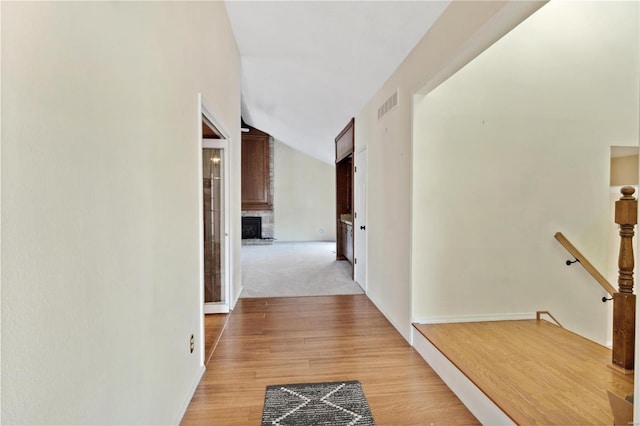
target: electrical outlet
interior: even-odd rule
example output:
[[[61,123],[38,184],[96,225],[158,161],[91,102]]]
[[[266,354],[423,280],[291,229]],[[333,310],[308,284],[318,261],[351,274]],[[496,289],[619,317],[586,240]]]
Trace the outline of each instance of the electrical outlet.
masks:
[[[192,334],[190,338],[190,353],[193,353],[195,345],[194,335]]]
[[[323,228],[319,228],[318,231],[319,234],[322,235],[324,234],[324,230]]]

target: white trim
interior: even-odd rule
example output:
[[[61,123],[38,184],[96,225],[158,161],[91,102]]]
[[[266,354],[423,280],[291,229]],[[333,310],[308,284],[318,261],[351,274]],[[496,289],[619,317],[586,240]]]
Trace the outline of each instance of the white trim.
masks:
[[[199,144],[203,141],[202,132],[202,121],[201,117],[203,116],[213,124],[227,142],[226,156],[227,162],[227,166],[225,169],[225,189],[227,192],[227,210],[226,219],[230,225],[231,217],[231,195],[234,190],[235,185],[231,180],[231,147],[233,143],[232,133],[228,129],[222,122],[218,120],[204,99],[201,93],[198,93],[199,116],[198,114]],[[234,255],[231,243],[235,234],[234,229],[229,225],[227,228],[227,236],[228,250],[226,254],[228,267],[227,271],[229,283],[229,297],[234,291],[234,270],[232,266],[234,265]],[[199,182],[202,182],[201,170],[202,158],[202,146],[200,145],[198,162],[199,176]],[[230,309],[233,309],[234,304],[229,299]],[[202,278],[201,288],[204,288],[204,274]],[[199,213],[204,207],[200,206]],[[204,229],[200,235],[204,236]],[[201,253],[202,260],[205,253]],[[200,203],[202,203],[202,197],[200,196]],[[201,219],[200,226],[203,226]],[[205,302],[203,299],[201,305]],[[202,269],[204,265],[200,265]]]
[[[203,139],[202,142],[202,148],[223,149],[228,149],[228,144],[227,139]]]
[[[356,151],[355,155],[356,153],[356,155],[361,153],[362,151],[366,150],[368,145],[365,145],[361,147]]]
[[[243,287],[242,284],[239,288],[239,291],[236,292],[236,294],[234,294],[232,299],[230,301],[230,308],[232,311],[235,307],[243,291]]]
[[[369,240],[366,230],[368,214],[368,167],[368,151],[366,146],[353,156],[354,170],[360,165],[360,171],[355,173],[353,185],[354,204],[353,206],[356,214],[353,220],[353,233],[355,242],[353,247],[355,260],[361,260],[353,266],[354,275],[353,280],[358,284],[365,294],[367,293],[367,281],[368,249],[367,245]],[[360,183],[364,183],[364,203],[360,207]],[[362,223],[363,212],[365,217],[365,222]],[[365,226],[365,230],[358,229],[363,225]],[[364,162],[364,174],[361,168]],[[359,253],[362,248],[364,253]]]
[[[513,421],[470,380],[461,372],[419,332],[412,327],[412,339],[414,342],[414,348],[477,419],[484,425],[516,425]]]
[[[229,301],[231,298],[231,278],[230,274],[231,266],[229,254],[231,250],[230,241],[230,188],[229,183],[230,177],[229,156],[229,144],[228,139],[202,139],[201,144],[201,149],[218,149],[222,151],[223,179],[224,186],[222,191],[223,193],[223,215],[224,243],[223,257],[222,261],[224,265],[224,284],[222,303],[205,303],[204,313],[225,313],[229,312]],[[201,235],[201,241],[204,237],[204,228]],[[200,185],[202,185],[202,176],[200,179]],[[200,186],[200,193],[204,189]],[[202,216],[199,222],[203,222]],[[204,287],[204,275],[203,277],[203,289]],[[202,205],[199,210],[202,211]]]
[[[411,345],[412,341],[411,340],[411,331],[409,331],[409,335],[407,336],[404,334],[402,328],[398,326],[398,324],[389,316],[380,307],[369,295],[370,294],[365,294],[369,301],[374,304],[380,313],[384,314],[383,315],[406,341]],[[411,323],[409,323],[410,328],[412,329]]]
[[[274,245],[278,244],[287,243],[336,243],[336,240],[286,240],[282,240],[274,239],[273,243]]]
[[[217,129],[219,131],[222,133],[222,138],[230,140],[231,138],[231,134],[223,124],[218,120],[216,118],[211,111],[213,111],[207,104],[204,100],[201,93],[199,93],[198,96],[199,103],[201,107],[201,113],[198,118],[200,126],[202,125],[201,120],[201,116],[205,116]],[[202,135],[200,135],[200,140],[202,139]],[[201,132],[201,126],[200,129]]]
[[[416,114],[415,107],[417,96],[414,90],[410,90],[411,95],[406,97],[410,103],[409,112],[410,125],[409,166],[410,179],[409,180],[409,236],[408,240],[409,248],[408,260],[409,266],[409,278],[408,301],[409,315],[412,320],[415,312],[414,296],[414,289],[417,284],[415,281],[413,251],[414,253],[414,176],[415,178],[414,166],[415,156],[414,158],[415,131],[415,127],[414,123]],[[412,347],[414,344],[413,332],[410,332],[409,342]]]
[[[228,312],[230,311],[228,303],[208,303],[204,304],[204,314],[229,313]]]
[[[452,323],[475,322],[501,321],[510,320],[527,320],[536,318],[536,312],[528,312],[526,313],[517,313],[495,314],[486,314],[463,316],[420,318],[414,318],[412,322],[420,324],[429,324]]]
[[[203,115],[220,132],[227,146],[224,151],[226,163],[225,172],[225,189],[226,193],[225,218],[225,226],[227,235],[226,240],[226,272],[229,285],[227,297],[229,298],[233,290],[233,270],[230,265],[233,265],[233,256],[230,241],[232,241],[233,231],[229,226],[230,218],[230,196],[231,192],[230,171],[230,155],[229,151],[231,143],[230,131],[218,120],[207,105],[201,93],[197,93],[198,110],[198,114],[196,118],[197,133],[198,137],[197,144],[197,160],[195,167],[197,171],[198,187],[199,188],[197,220],[199,229],[198,235],[199,259],[198,258],[199,275],[198,290],[199,328],[198,333],[200,342],[204,343],[204,317],[205,313],[204,302],[204,248],[202,243],[204,236],[202,186],[202,150],[203,146],[202,119]],[[200,365],[204,370],[205,362],[204,344],[200,344]],[[189,402],[193,394],[193,392],[189,396]],[[230,306],[227,305],[227,312]],[[195,386],[193,390],[195,393]]]
[[[178,418],[172,423],[177,425],[181,423],[184,416],[191,402],[191,400],[206,370],[205,365],[201,365],[197,374],[196,375],[196,380],[192,384],[188,393],[186,399],[183,403],[179,412]]]
[[[223,197],[224,203],[223,207],[224,219],[224,256],[223,260],[225,270],[224,274],[225,282],[222,303],[206,303],[204,309],[204,314],[219,313],[225,313],[229,312],[231,293],[231,276],[230,272],[231,268],[230,255],[231,250],[230,237],[230,166],[229,143],[228,139],[202,139],[202,148],[218,149],[222,150],[223,160],[223,175],[224,180]]]
[[[198,224],[198,264],[199,272],[198,289],[199,329],[198,333],[201,344],[200,353],[200,364],[203,369],[205,364],[204,343],[205,339],[204,334],[204,263],[204,248],[202,243],[204,234],[203,213],[203,194],[202,181],[203,177],[202,162],[202,119],[204,107],[203,103],[202,94],[198,92],[197,99],[198,103],[197,128],[198,139],[197,140],[197,160],[195,166],[195,170],[197,170],[197,184],[199,189],[198,194],[198,206],[196,219]],[[194,396],[191,393],[190,397]]]

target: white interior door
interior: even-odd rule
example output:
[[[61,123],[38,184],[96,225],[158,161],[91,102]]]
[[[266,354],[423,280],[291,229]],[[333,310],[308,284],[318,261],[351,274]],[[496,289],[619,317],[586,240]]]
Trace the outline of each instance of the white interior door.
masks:
[[[355,216],[354,220],[355,242],[355,254],[354,252],[355,262],[354,279],[362,288],[366,292],[367,288],[366,279],[367,243],[367,234],[366,230],[367,222],[367,200],[366,196],[367,168],[367,150],[365,149],[356,154],[355,163],[355,189],[354,193],[355,199]]]
[[[203,234],[204,302],[204,313],[222,313],[229,312],[230,277],[228,272],[230,268],[229,261],[229,243],[228,180],[228,141],[224,139],[202,139],[202,162],[203,226],[204,230]]]

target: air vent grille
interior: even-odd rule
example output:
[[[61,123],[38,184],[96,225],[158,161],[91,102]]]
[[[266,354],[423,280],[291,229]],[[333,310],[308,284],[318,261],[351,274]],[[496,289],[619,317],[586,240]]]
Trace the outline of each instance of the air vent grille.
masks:
[[[398,106],[398,89],[378,108],[378,121]]]

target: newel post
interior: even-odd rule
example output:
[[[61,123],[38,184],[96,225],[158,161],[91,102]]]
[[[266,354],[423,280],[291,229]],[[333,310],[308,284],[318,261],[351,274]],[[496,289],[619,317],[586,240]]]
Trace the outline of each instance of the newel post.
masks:
[[[619,224],[621,241],[618,262],[619,271],[618,286],[618,292],[613,295],[613,346],[612,361],[615,366],[628,370],[633,370],[634,366],[635,311],[636,300],[633,293],[634,281],[633,275],[634,265],[634,258],[632,240],[634,233],[634,228],[637,223],[637,200],[633,195],[635,188],[626,186],[621,189],[622,196],[615,204],[615,223]]]

